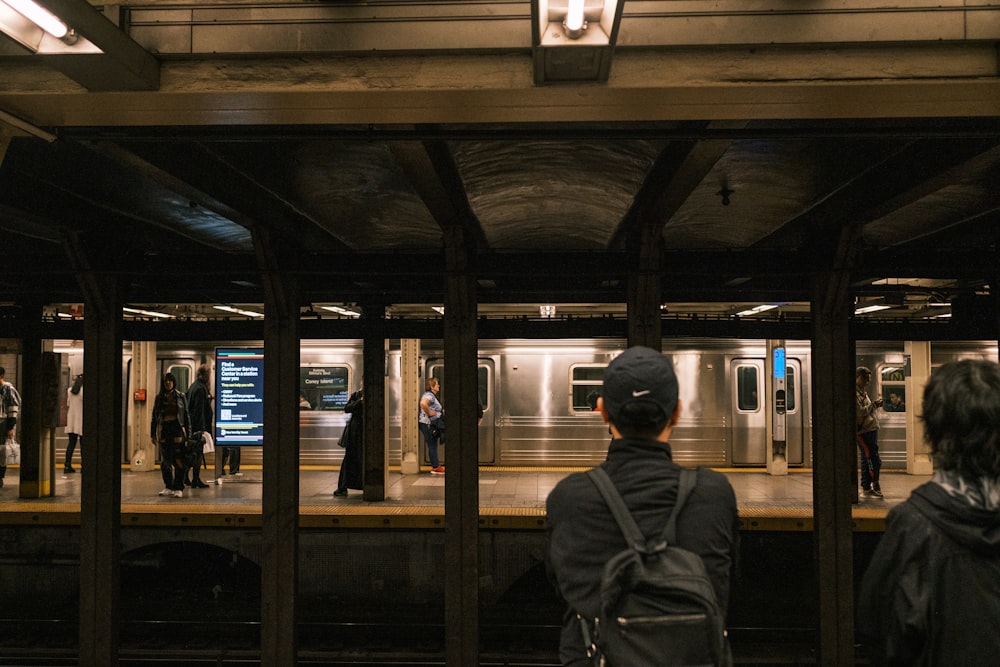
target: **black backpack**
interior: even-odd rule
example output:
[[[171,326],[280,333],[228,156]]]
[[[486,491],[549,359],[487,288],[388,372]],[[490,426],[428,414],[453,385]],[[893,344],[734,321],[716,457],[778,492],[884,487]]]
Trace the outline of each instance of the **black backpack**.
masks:
[[[725,665],[729,662],[722,615],[712,585],[701,557],[674,544],[677,518],[696,481],[697,473],[692,470],[682,470],[677,499],[661,538],[646,540],[606,472],[598,467],[588,473],[606,501],[629,546],[608,561],[602,576],[600,610],[597,619],[586,619],[578,614],[587,651],[593,665],[613,667]]]

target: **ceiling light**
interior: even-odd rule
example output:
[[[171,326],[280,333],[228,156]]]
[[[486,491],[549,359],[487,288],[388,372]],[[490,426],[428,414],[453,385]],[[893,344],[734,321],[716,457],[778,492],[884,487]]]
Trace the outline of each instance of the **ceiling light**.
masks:
[[[579,81],[607,81],[610,70],[610,63],[621,20],[623,0],[532,0],[532,39],[535,82],[540,83]]]
[[[556,307],[553,305],[541,305],[540,308],[540,314],[542,318],[551,318],[555,317],[556,311]]]
[[[245,310],[229,306],[221,305],[215,305],[214,308],[220,310],[255,318],[260,318],[265,317],[263,313]]]
[[[351,317],[360,317],[360,313],[356,311],[341,307],[337,306],[322,306],[323,309],[343,315]]]
[[[743,317],[761,313],[778,307],[778,304],[764,304],[745,310],[738,312],[737,316]]]
[[[563,28],[567,37],[574,40],[579,38],[587,27],[584,11],[585,4],[584,0],[568,0],[568,5],[566,14],[562,24]]]
[[[174,318],[174,315],[155,311],[151,311],[127,307],[122,307],[123,312],[135,315],[139,315],[158,318]]]
[[[865,307],[857,308],[854,312],[856,315],[880,311],[883,310],[890,309],[892,306],[884,305],[871,305]]]
[[[32,0],[0,0],[0,4],[5,4],[49,34],[68,43],[73,43],[76,39],[75,32],[47,9],[39,5]]]
[[[432,310],[442,315],[444,315],[445,310],[443,306],[432,306]]]

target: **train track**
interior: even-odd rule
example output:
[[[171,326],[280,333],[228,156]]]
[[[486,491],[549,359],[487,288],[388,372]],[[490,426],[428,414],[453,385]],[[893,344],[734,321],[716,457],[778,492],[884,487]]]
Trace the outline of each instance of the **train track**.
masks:
[[[299,665],[318,667],[362,666],[400,667],[445,666],[444,626],[411,621],[393,622],[362,620],[354,622],[304,622],[299,624]],[[173,621],[129,621],[122,624],[118,663],[123,667],[148,667],[168,664],[211,665],[218,667],[260,667],[259,622],[241,621]],[[7,667],[76,667],[79,663],[76,646],[76,622],[63,619],[0,619],[0,663]],[[511,620],[486,619],[481,623],[479,667],[558,667],[558,627],[537,622],[518,623]],[[765,627],[730,629],[735,665],[818,665],[813,643],[814,629]],[[868,664],[861,655],[856,664]]]

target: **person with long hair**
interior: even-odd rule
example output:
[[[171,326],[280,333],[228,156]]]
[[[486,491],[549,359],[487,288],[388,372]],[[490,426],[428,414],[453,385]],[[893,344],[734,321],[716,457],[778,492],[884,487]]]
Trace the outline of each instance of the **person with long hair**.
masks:
[[[191,431],[189,414],[185,395],[176,388],[176,378],[169,372],[163,376],[160,390],[155,399],[152,413],[150,434],[152,443],[158,447],[161,459],[161,472],[164,482],[164,489],[159,492],[159,496],[171,496],[177,498],[182,498],[187,469],[186,458],[186,442]]]

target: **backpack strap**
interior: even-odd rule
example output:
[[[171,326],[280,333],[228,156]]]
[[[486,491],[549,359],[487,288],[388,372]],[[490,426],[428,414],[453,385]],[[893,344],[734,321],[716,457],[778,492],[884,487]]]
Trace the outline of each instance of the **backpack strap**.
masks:
[[[697,479],[697,470],[685,469],[681,469],[677,496],[674,506],[663,533],[663,539],[669,544],[674,544],[676,541],[676,529],[677,519],[681,510],[690,494],[694,489]]]
[[[624,536],[628,544],[642,553],[646,553],[646,540],[609,476],[602,467],[596,467],[588,471],[588,475],[604,499]]]
[[[683,468],[680,475],[677,498],[659,542],[654,544],[649,544],[629,511],[616,487],[602,467],[595,467],[587,473],[603,497],[625,538],[627,543],[641,553],[650,553],[662,550],[668,544],[673,544],[675,540],[677,517],[696,483],[697,471]]]

